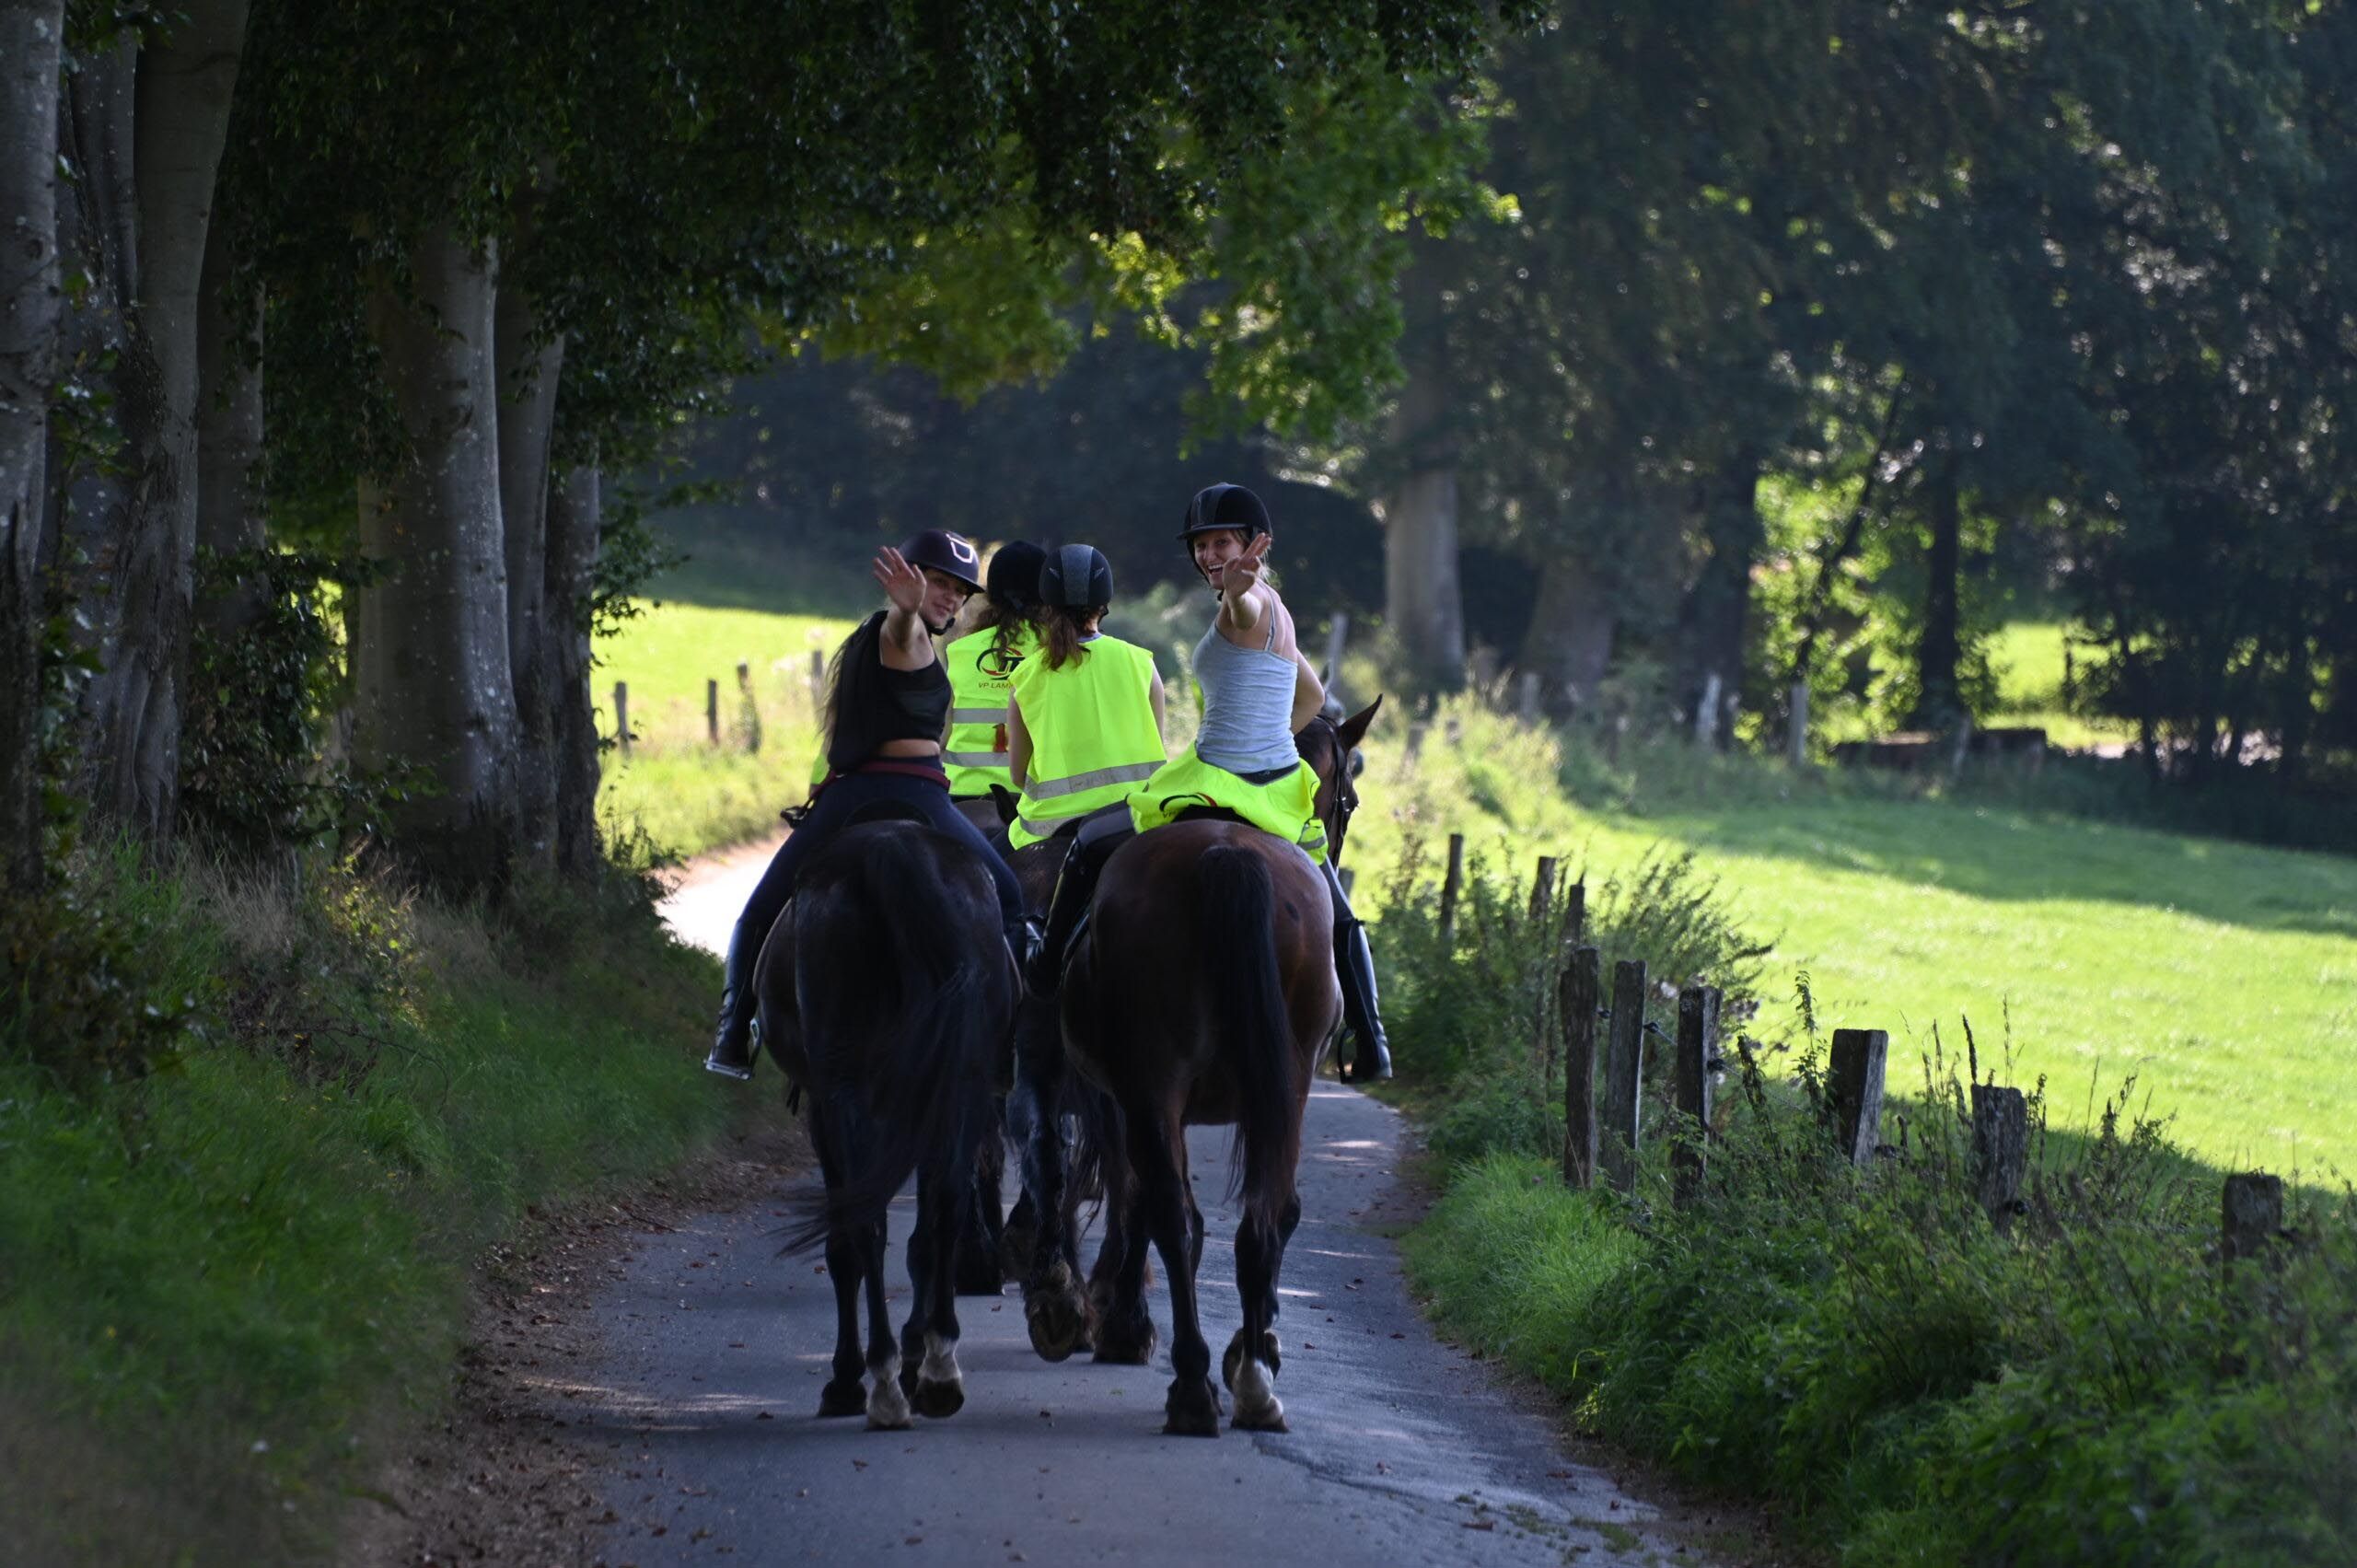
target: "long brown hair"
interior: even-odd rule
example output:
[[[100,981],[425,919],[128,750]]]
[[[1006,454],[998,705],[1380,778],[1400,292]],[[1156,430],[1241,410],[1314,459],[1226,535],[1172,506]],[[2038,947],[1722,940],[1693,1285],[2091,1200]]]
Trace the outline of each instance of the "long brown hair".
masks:
[[[1008,668],[1017,638],[1025,629],[1036,629],[1039,618],[1036,611],[1010,605],[995,598],[986,598],[982,608],[975,617],[968,636],[987,631],[994,633],[991,652],[992,662],[1001,670]]]
[[[1068,663],[1076,663],[1088,652],[1082,639],[1090,633],[1090,622],[1100,620],[1109,607],[1103,605],[1082,608],[1049,605],[1039,610],[1039,623],[1046,668],[1055,671]]]

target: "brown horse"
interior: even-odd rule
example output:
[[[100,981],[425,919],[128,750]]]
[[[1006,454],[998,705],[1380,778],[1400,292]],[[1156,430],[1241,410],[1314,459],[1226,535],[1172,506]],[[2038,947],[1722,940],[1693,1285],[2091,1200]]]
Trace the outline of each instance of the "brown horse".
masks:
[[[1161,1256],[1172,1295],[1174,1377],[1166,1400],[1167,1433],[1216,1435],[1220,1408],[1194,1294],[1203,1221],[1190,1196],[1184,1131],[1189,1124],[1231,1124],[1237,1128],[1232,1189],[1243,1202],[1235,1255],[1244,1320],[1222,1361],[1238,1428],[1285,1430],[1284,1413],[1271,1385],[1281,1364],[1274,1327],[1283,1249],[1301,1215],[1295,1182],[1308,1085],[1342,1006],[1333,962],[1333,907],[1320,873],[1298,847],[1229,819],[1193,819],[1142,834],[1111,855],[1064,974],[1061,1003],[1063,1040],[1073,1066],[1109,1095],[1116,1114],[1101,1148],[1109,1191],[1120,1196],[1097,1267],[1111,1287],[1096,1332],[1097,1360],[1144,1364],[1155,1337],[1144,1300],[1147,1238]],[[1300,749],[1320,775],[1319,804],[1330,847],[1339,853],[1356,796],[1350,761],[1379,703],[1341,725],[1318,717],[1301,736]]]

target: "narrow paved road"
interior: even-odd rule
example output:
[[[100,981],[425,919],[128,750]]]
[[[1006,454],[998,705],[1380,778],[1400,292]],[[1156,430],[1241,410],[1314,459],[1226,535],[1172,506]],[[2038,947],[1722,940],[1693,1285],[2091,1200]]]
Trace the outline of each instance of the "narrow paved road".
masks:
[[[784,1196],[643,1237],[594,1308],[607,1362],[575,1409],[604,1441],[606,1474],[591,1479],[618,1512],[605,1550],[608,1562],[863,1562],[891,1554],[934,1562],[1314,1563],[1637,1563],[1680,1553],[1650,1532],[1654,1512],[1560,1452],[1545,1421],[1518,1408],[1483,1366],[1434,1340],[1413,1310],[1392,1245],[1376,1232],[1399,1199],[1390,1172],[1399,1133],[1396,1115],[1354,1089],[1321,1083],[1313,1094],[1302,1174],[1305,1220],[1285,1259],[1280,1388],[1292,1433],[1183,1440],[1159,1435],[1167,1346],[1150,1368],[1043,1364],[1028,1348],[1018,1297],[960,1299],[967,1405],[955,1418],[890,1434],[812,1418],[833,1344],[832,1291],[817,1260],[776,1257]],[[1202,1293],[1207,1335],[1216,1351],[1237,1323],[1223,1132],[1204,1130],[1191,1143],[1199,1193],[1209,1225]],[[667,910],[690,938],[716,946],[761,862],[755,856],[686,886]],[[905,1198],[893,1215],[896,1256],[911,1216]],[[1167,1335],[1167,1300],[1155,1289],[1155,1316]],[[896,1257],[896,1314],[907,1303]]]

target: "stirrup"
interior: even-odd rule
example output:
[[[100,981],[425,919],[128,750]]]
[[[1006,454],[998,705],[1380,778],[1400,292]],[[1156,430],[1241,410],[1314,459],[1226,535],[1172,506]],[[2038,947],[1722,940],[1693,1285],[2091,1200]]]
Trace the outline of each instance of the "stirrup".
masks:
[[[716,1040],[703,1064],[706,1071],[739,1081],[749,1081],[753,1074],[753,1063],[760,1051],[760,1028],[758,1016],[749,1022],[742,1059],[733,1060],[724,1057],[722,1042]]]

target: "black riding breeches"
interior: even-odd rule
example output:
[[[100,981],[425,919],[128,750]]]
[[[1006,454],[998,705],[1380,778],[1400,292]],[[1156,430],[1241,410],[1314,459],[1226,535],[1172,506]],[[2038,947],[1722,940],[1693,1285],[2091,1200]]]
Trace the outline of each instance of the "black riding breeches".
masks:
[[[1019,888],[1004,859],[973,824],[957,809],[947,792],[935,783],[905,774],[853,772],[837,778],[826,786],[807,816],[778,850],[756,887],[738,923],[737,933],[752,941],[755,952],[791,898],[801,867],[863,808],[886,803],[908,807],[920,814],[925,825],[952,837],[972,851],[992,876],[1004,929],[1015,938],[1022,934],[1024,911]]]

